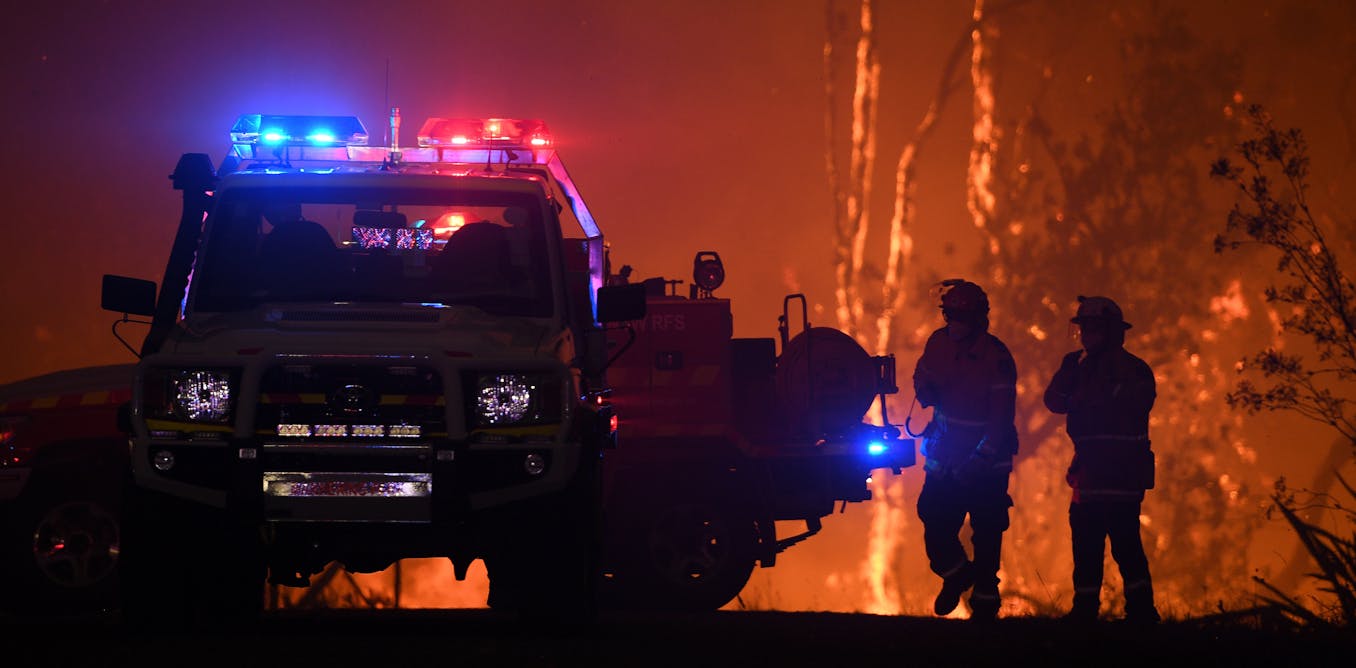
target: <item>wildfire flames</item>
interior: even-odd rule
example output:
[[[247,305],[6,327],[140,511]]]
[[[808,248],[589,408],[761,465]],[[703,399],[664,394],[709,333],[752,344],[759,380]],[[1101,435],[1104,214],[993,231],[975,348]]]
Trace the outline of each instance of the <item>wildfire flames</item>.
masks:
[[[270,586],[268,602],[270,608],[315,607],[342,608],[484,608],[488,590],[488,581],[482,561],[476,561],[469,568],[464,582],[456,582],[451,560],[436,558],[406,559],[379,573],[349,573],[334,564],[314,578],[310,588]]]

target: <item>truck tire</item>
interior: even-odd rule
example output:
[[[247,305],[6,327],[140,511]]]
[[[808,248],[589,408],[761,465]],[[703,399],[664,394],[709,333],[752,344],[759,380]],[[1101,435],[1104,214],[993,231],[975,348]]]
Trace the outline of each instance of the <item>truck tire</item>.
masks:
[[[262,610],[266,573],[257,531],[236,523],[224,512],[130,486],[125,506],[124,541],[120,587],[123,621],[135,630],[217,628],[223,625],[248,625],[258,620]]]
[[[673,611],[707,611],[719,609],[735,598],[747,583],[756,564],[758,529],[754,520],[714,499],[689,499],[663,503],[645,504],[622,533],[628,537],[613,560],[614,582],[608,584],[614,591],[608,601],[618,606],[639,609]]]
[[[10,508],[4,538],[3,600],[6,611],[43,614],[82,614],[114,609],[117,604],[118,565],[121,541],[119,476],[74,470],[40,470],[34,473],[27,490]]]
[[[593,457],[586,457],[583,471],[565,492],[551,503],[535,505],[516,520],[502,524],[517,529],[511,533],[502,534],[491,552],[484,557],[489,583],[488,607],[522,617],[571,624],[587,624],[595,620],[598,608],[598,583],[601,577],[599,556],[601,551],[600,468]]]

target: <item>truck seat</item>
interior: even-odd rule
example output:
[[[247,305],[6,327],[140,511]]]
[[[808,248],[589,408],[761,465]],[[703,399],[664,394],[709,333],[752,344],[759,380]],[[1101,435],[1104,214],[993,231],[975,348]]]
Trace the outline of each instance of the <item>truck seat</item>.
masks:
[[[475,286],[489,286],[503,279],[510,265],[508,241],[504,228],[488,221],[468,223],[450,237],[435,266],[435,279],[449,287],[468,285]]]
[[[277,296],[298,297],[315,294],[332,289],[340,274],[340,255],[329,234],[319,223],[302,219],[279,223],[262,241],[259,254],[261,274],[264,278],[264,288]]]

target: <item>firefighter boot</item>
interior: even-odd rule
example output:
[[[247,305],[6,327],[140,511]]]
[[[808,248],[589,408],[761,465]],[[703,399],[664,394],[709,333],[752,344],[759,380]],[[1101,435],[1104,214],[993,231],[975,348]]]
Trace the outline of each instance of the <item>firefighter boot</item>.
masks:
[[[970,619],[975,622],[991,622],[997,619],[1001,603],[1000,595],[996,590],[990,591],[982,591],[977,587],[968,600],[971,611]]]
[[[959,604],[961,596],[973,585],[973,568],[971,563],[967,561],[958,569],[944,578],[943,585],[934,602],[934,613],[939,616],[944,616],[952,612]]]
[[[1144,626],[1151,626],[1159,623],[1161,619],[1153,601],[1151,587],[1143,587],[1126,593],[1126,610],[1125,623]]]
[[[1094,623],[1098,620],[1100,603],[1099,598],[1095,595],[1090,596],[1076,593],[1072,610],[1064,615],[1061,619],[1068,622],[1082,624]]]

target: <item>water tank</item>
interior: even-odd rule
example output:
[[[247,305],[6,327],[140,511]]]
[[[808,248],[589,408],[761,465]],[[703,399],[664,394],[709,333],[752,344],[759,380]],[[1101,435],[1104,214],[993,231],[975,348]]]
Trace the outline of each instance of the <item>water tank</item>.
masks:
[[[776,371],[776,389],[779,408],[794,432],[815,434],[841,432],[859,423],[875,399],[878,373],[875,361],[854,339],[839,330],[828,327],[811,327],[788,341],[778,359]]]

